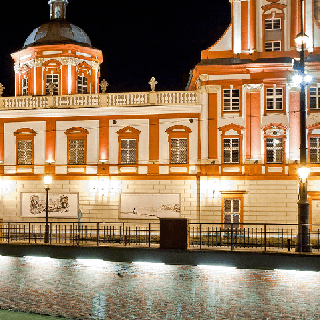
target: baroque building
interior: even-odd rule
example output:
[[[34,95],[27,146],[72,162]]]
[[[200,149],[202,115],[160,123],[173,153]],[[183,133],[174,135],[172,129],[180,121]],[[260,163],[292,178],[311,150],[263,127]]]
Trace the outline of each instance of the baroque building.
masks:
[[[14,62],[16,97],[0,98],[0,105],[1,217],[6,221],[43,221],[43,174],[52,174],[50,209],[51,221],[76,221],[79,208],[84,222],[152,222],[158,217],[186,217],[192,222],[217,223],[223,225],[230,223],[297,223],[297,212],[299,145],[299,89],[291,84],[290,77],[293,73],[293,62],[300,56],[293,39],[300,31],[302,9],[298,0],[230,0],[232,19],[230,26],[216,43],[201,53],[201,61],[194,69],[187,91],[156,92],[156,79],[150,80],[151,92],[129,93],[105,93],[107,82],[99,82],[99,67],[103,60],[102,52],[92,47],[90,39],[82,29],[66,21],[67,0],[50,0],[50,21],[35,29],[26,40],[22,49],[12,55]],[[309,38],[306,53],[306,71],[315,78],[307,90],[309,159],[311,170],[309,185],[311,209],[311,223],[320,223],[320,166],[320,62],[320,0],[305,0],[306,7],[304,21],[305,31]]]

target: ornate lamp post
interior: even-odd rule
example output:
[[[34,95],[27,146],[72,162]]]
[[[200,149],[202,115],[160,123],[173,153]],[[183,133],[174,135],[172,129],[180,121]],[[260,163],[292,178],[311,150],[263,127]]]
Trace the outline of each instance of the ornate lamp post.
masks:
[[[312,249],[310,244],[309,229],[309,207],[307,185],[307,178],[310,171],[307,167],[307,145],[306,122],[307,113],[306,110],[306,87],[311,79],[311,77],[305,74],[305,47],[308,41],[308,37],[304,32],[304,0],[301,0],[301,31],[295,39],[298,49],[300,46],[300,60],[298,66],[297,65],[298,72],[295,76],[295,82],[300,85],[300,167],[298,171],[299,175],[299,190],[298,213],[298,241],[296,251],[301,252],[311,252]]]
[[[49,232],[48,215],[48,203],[49,199],[48,196],[48,192],[50,188],[49,187],[52,181],[52,176],[48,175],[45,175],[44,177],[44,181],[46,193],[46,221],[45,232],[44,243],[49,243]]]

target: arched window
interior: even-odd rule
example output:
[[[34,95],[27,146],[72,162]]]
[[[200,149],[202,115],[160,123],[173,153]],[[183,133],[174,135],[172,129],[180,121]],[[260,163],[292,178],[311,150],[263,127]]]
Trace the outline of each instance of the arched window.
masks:
[[[22,128],[18,130],[14,133],[14,134],[16,138],[16,161],[17,165],[33,165],[34,163],[34,137],[36,136],[36,132],[33,130],[29,128]]]
[[[286,161],[285,144],[286,146],[286,135],[287,127],[282,124],[269,124],[263,128],[264,133],[265,149],[265,164],[284,164]]]
[[[225,164],[238,164],[242,163],[242,146],[243,136],[241,131],[245,129],[238,125],[230,124],[219,128],[222,133],[221,135],[222,157],[222,162]]]
[[[119,164],[128,165],[133,165],[138,164],[138,154],[139,140],[139,136],[141,132],[139,130],[129,126],[128,126],[118,131],[117,130],[119,145],[119,156],[118,158]]]
[[[168,135],[169,145],[170,164],[185,164],[189,163],[189,134],[191,133],[191,129],[188,127],[180,125],[176,125],[167,129],[166,131]]]
[[[67,135],[68,151],[68,165],[82,165],[86,164],[87,144],[87,136],[89,132],[85,129],[80,127],[74,127],[69,129],[64,133]]]

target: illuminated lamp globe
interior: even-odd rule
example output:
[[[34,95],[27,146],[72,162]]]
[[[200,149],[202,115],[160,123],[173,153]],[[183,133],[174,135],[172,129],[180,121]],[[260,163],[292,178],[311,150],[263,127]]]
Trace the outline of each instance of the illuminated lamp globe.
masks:
[[[44,183],[47,187],[48,186],[51,184],[52,180],[52,176],[50,175],[45,175],[44,178]]]

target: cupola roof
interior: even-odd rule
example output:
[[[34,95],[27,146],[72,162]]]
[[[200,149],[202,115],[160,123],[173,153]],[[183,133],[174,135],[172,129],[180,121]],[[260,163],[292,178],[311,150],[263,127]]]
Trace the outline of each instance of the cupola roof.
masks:
[[[82,29],[75,25],[66,21],[66,7],[68,3],[68,0],[49,0],[50,10],[50,21],[33,30],[33,31],[26,40],[24,44],[24,48],[34,46],[45,45],[68,44],[77,44],[83,46],[92,47],[90,39],[86,33]]]

